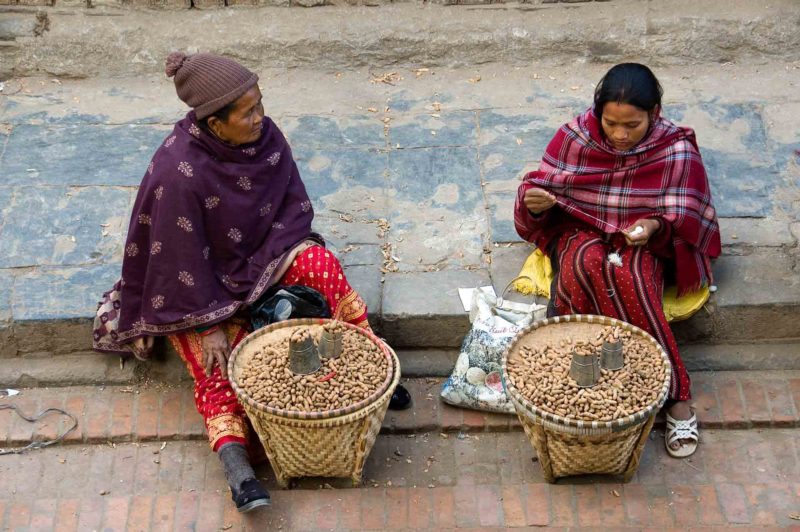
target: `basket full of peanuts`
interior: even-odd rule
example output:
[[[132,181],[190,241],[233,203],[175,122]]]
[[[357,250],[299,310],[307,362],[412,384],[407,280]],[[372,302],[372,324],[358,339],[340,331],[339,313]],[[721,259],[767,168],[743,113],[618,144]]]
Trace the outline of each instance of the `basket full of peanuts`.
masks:
[[[345,322],[323,319],[293,319],[269,325],[250,334],[232,351],[228,364],[231,383],[264,447],[279,484],[285,488],[293,477],[350,477],[355,485],[360,483],[364,463],[377,437],[392,394],[400,379],[399,363],[393,349],[370,332]]]
[[[637,470],[642,451],[656,415],[668,396],[671,374],[670,362],[666,353],[654,338],[639,328],[616,319],[592,315],[567,315],[537,321],[519,333],[508,347],[503,357],[502,374],[506,389],[526,433],[537,453],[546,480],[552,482],[561,477],[585,474],[602,474],[621,475],[626,483]]]

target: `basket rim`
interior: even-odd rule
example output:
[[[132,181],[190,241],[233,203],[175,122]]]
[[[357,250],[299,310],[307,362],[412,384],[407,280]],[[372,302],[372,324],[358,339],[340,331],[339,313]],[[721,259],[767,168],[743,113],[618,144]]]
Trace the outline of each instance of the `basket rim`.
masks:
[[[670,386],[672,365],[666,352],[663,348],[649,333],[638,327],[618,319],[605,316],[586,314],[570,314],[538,320],[519,331],[504,351],[502,358],[502,372],[503,384],[516,403],[523,407],[525,415],[546,420],[555,425],[586,430],[596,429],[616,431],[645,421],[662,407],[668,395]],[[529,333],[544,326],[568,322],[579,323],[592,323],[610,326],[619,326],[625,330],[641,335],[657,349],[666,365],[665,377],[658,396],[650,405],[643,409],[627,416],[609,421],[590,421],[578,420],[561,416],[539,408],[524,396],[508,379],[508,358],[519,342]]]
[[[373,333],[346,322],[325,318],[302,318],[281,321],[266,326],[250,333],[232,351],[228,361],[228,374],[231,385],[239,400],[243,401],[256,410],[273,416],[291,419],[312,420],[321,420],[334,418],[357,412],[377,401],[389,387],[397,370],[390,348],[379,338]],[[235,371],[236,361],[245,348],[260,338],[280,329],[306,325],[323,325],[331,321],[336,321],[349,329],[366,336],[376,344],[389,362],[389,370],[384,380],[375,392],[366,398],[349,406],[331,410],[310,412],[280,409],[268,406],[252,398],[247,392],[237,381]]]

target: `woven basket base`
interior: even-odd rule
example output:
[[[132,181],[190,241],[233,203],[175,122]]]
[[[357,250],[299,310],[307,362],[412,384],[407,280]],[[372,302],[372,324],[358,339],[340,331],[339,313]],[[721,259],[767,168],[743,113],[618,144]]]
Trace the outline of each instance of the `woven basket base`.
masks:
[[[573,435],[555,431],[531,420],[526,415],[518,415],[526,434],[536,451],[546,480],[551,483],[562,477],[586,474],[599,474],[622,475],[625,482],[629,481],[637,470],[643,449],[655,418],[654,414],[643,423],[626,428],[618,432],[598,435]]]
[[[355,486],[360,484],[364,464],[379,432],[388,407],[388,398],[384,403],[364,417],[336,426],[293,426],[284,424],[274,418],[261,415],[257,412],[248,411],[248,415],[263,445],[280,487],[287,487],[291,478],[308,477],[350,477]]]

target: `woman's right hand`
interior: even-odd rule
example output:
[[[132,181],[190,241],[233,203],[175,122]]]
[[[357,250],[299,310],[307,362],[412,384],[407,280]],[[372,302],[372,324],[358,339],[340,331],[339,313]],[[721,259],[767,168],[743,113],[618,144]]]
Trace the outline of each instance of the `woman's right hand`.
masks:
[[[531,188],[525,192],[523,200],[527,209],[537,215],[544,211],[549,209],[556,205],[556,200],[555,196],[543,189],[539,188]]]
[[[203,337],[201,341],[203,353],[204,364],[206,375],[210,376],[215,362],[219,364],[221,376],[227,379],[227,360],[231,350],[226,335],[220,328]]]

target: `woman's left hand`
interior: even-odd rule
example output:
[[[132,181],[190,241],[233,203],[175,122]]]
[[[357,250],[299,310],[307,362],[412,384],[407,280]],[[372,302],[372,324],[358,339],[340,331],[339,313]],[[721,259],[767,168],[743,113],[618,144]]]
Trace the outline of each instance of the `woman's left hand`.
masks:
[[[626,241],[629,246],[642,246],[646,245],[650,238],[660,230],[661,226],[661,221],[655,218],[642,218],[634,224],[623,231]]]
[[[206,374],[210,376],[215,362],[219,365],[221,376],[227,379],[227,360],[231,350],[226,335],[220,328],[201,338],[201,342],[203,353],[204,363]]]

